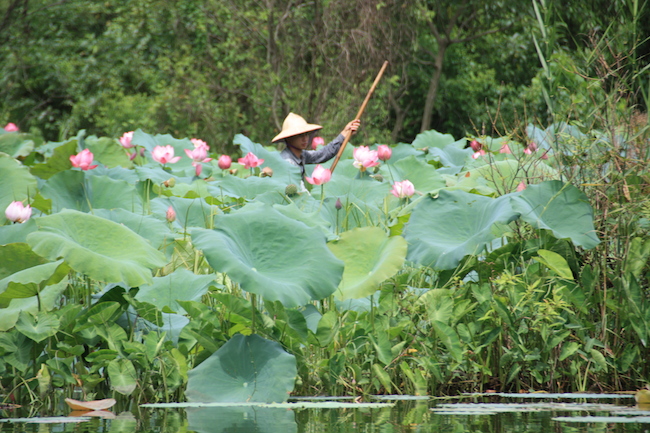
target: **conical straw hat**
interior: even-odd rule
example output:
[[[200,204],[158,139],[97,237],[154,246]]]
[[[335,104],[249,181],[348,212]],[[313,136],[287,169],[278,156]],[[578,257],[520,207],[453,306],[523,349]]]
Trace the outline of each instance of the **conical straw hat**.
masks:
[[[273,138],[272,142],[276,142],[287,138],[293,136],[322,129],[321,125],[307,123],[303,117],[290,112],[283,122],[282,131],[277,136]]]

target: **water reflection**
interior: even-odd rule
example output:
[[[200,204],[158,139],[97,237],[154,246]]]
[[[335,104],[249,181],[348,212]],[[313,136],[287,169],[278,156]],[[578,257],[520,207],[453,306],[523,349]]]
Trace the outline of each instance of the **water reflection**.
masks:
[[[94,432],[113,433],[301,433],[425,433],[431,432],[534,433],[540,432],[585,433],[603,433],[644,432],[650,430],[649,423],[620,423],[625,419],[638,421],[650,414],[627,400],[607,401],[600,403],[581,401],[559,402],[555,400],[526,402],[492,398],[466,398],[457,401],[415,400],[400,400],[393,406],[377,408],[318,408],[222,407],[177,408],[154,409],[133,407],[115,414],[115,419],[95,417],[76,423],[36,424],[0,422],[0,433],[57,433],[61,432],[88,433]],[[608,416],[604,421],[562,421],[563,417]],[[20,411],[0,411],[1,418],[21,417]],[[68,412],[61,412],[50,416],[67,416]]]

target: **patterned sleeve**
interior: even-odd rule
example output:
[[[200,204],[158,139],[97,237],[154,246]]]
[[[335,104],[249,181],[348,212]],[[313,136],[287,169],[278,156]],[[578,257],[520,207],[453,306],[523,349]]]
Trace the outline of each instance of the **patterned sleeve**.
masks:
[[[340,148],[345,138],[343,134],[339,134],[335,139],[322,148],[317,150],[304,151],[305,159],[305,164],[316,164],[325,162],[331,159],[336,155]]]

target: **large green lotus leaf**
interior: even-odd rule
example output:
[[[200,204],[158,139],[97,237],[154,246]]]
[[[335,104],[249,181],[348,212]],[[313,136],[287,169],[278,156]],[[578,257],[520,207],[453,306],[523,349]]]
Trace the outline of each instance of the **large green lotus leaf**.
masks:
[[[33,252],[27,243],[14,243],[0,246],[0,280],[19,271],[47,263],[47,260]]]
[[[434,130],[430,130],[418,134],[412,144],[413,147],[417,149],[436,147],[441,149],[452,144],[462,149],[465,145],[465,139],[457,141],[455,139],[451,134],[443,134]]]
[[[212,196],[210,188],[204,179],[188,180],[184,178],[178,178],[178,179],[174,186],[170,188],[172,195],[179,197],[192,198],[196,198],[200,197],[204,198]]]
[[[119,208],[138,213],[142,213],[143,208],[141,198],[134,185],[122,180],[116,180],[106,176],[100,176],[88,175],[87,179],[90,186],[90,204],[93,209],[112,209]]]
[[[391,180],[395,182],[399,181],[408,180],[413,184],[416,190],[425,193],[437,190],[444,187],[445,183],[440,174],[433,166],[413,156],[402,159],[388,166],[383,166],[380,171],[386,180]]]
[[[294,220],[299,221],[310,227],[317,228],[330,240],[330,238],[336,238],[332,231],[331,224],[321,216],[323,215],[317,208],[310,212],[305,211],[300,209],[294,202],[288,205],[274,205],[273,207],[282,214]]]
[[[134,213],[120,208],[111,210],[105,209],[96,209],[92,211],[93,215],[124,225],[140,236],[149,241],[154,248],[158,249],[172,237],[171,231],[166,223],[162,219],[164,219],[164,212],[160,219],[151,215],[145,215]]]
[[[285,185],[292,183],[299,184],[300,180],[300,171],[299,167],[293,165],[284,160],[276,150],[268,150],[261,145],[253,142],[248,138],[241,134],[236,134],[233,140],[233,144],[241,146],[242,157],[251,152],[259,158],[264,159],[264,162],[261,167],[270,167],[273,171],[273,179]]]
[[[35,144],[33,138],[30,134],[18,133],[8,133],[4,134],[0,134],[0,153],[5,153],[9,155],[13,158],[26,157],[34,150]]]
[[[253,200],[257,195],[269,192],[275,192],[283,195],[287,184],[281,182],[268,177],[264,178],[253,176],[244,179],[234,176],[225,176],[222,180],[210,182],[208,188],[211,195],[217,198],[224,197],[241,198],[249,200]]]
[[[297,433],[298,430],[294,411],[286,408],[277,408],[242,406],[232,406],[228,407],[211,407],[189,408],[185,410],[187,414],[187,430],[199,433],[232,433],[239,432],[272,433]],[[216,424],[215,420],[220,420]]]
[[[41,189],[42,196],[52,201],[52,212],[58,212],[63,209],[74,209],[82,211],[87,211],[90,209],[86,193],[87,188],[84,182],[85,177],[83,171],[73,170],[66,170],[55,174],[48,179]]]
[[[330,242],[328,246],[335,256],[344,262],[345,266],[342,279],[338,289],[334,294],[339,300],[364,298],[376,292],[382,282],[393,276],[402,268],[407,252],[407,242],[400,236],[388,237],[383,230],[377,227],[366,227],[355,229],[342,233],[338,241]]]
[[[61,296],[68,286],[68,279],[65,278],[58,283],[47,286],[40,291],[39,296],[32,296],[28,298],[17,298],[11,299],[8,307],[4,308],[0,308],[0,331],[6,331],[12,328],[16,323],[21,311],[29,312],[36,315],[39,311],[50,311],[58,305]]]
[[[498,224],[506,224],[517,218],[518,214],[513,211],[510,204],[510,198],[506,196],[495,199],[468,193],[460,190],[449,191],[442,189],[438,198],[424,197],[415,208],[404,230],[404,236],[409,246],[407,259],[438,270],[454,269],[465,255],[481,253],[487,244],[497,237],[493,232],[493,225]]]
[[[548,229],[559,239],[570,238],[573,243],[586,249],[595,248],[600,242],[593,226],[593,211],[586,195],[571,184],[566,184],[560,181],[547,181],[536,185],[530,185],[520,194],[512,196],[512,206],[515,211],[521,213],[521,219],[530,224],[535,228]]]
[[[139,290],[135,298],[140,301],[147,302],[158,307],[161,311],[164,307],[168,307],[173,311],[181,314],[185,314],[185,310],[178,304],[177,300],[186,301],[200,301],[201,297],[206,294],[211,284],[215,284],[215,275],[197,275],[187,269],[179,268],[172,273],[163,277],[155,277],[152,284],[140,286]]]
[[[284,351],[281,345],[276,342],[265,339],[255,334],[247,336],[237,334],[197,367],[189,371],[186,395],[189,402],[285,402],[294,387],[297,371],[295,357]]]
[[[0,153],[0,225],[2,225],[7,221],[4,211],[11,202],[16,201],[22,201],[34,196],[37,191],[37,179],[30,173],[29,169],[16,160],[4,153]]]
[[[183,183],[191,182],[191,179],[182,178],[174,174],[169,171],[165,170],[159,164],[155,166],[136,166],[134,169],[135,174],[137,175],[140,181],[146,181],[148,180],[155,184],[159,185],[173,178],[176,183],[185,182]]]
[[[487,186],[503,193],[514,192],[521,181],[526,181],[526,183],[533,181],[537,182],[541,180],[555,179],[559,176],[556,170],[549,166],[541,160],[535,159],[525,160],[521,162],[514,159],[508,159],[500,161],[494,161],[470,170],[470,175],[475,173],[487,180]]]
[[[5,245],[13,243],[25,243],[27,235],[37,229],[34,218],[32,218],[23,223],[16,223],[9,225],[0,226],[0,245]]]
[[[442,174],[456,174],[461,171],[468,157],[471,156],[472,152],[471,148],[465,149],[459,148],[453,145],[449,145],[443,148],[431,148],[427,156],[427,161],[433,160],[442,165],[442,167],[438,169],[438,172]]]
[[[264,299],[281,301],[287,307],[303,305],[311,300],[322,299],[332,294],[338,286],[343,270],[343,265],[327,248],[325,238],[318,229],[309,228],[304,224],[288,218],[269,206],[266,205],[215,217],[215,230],[198,229],[192,230],[192,239],[195,247],[202,250],[209,264],[217,271],[227,273],[232,280],[240,284],[243,290],[261,295]]]
[[[320,208],[320,214],[323,219],[329,222],[335,234],[358,227],[377,226],[385,224],[386,218],[385,209],[381,209],[374,205],[369,205],[362,200],[358,199],[353,195],[349,195],[338,199],[341,201],[341,210],[336,208],[337,197],[327,197]],[[391,209],[391,206],[395,206],[398,202],[392,194],[385,196],[388,200],[386,208]],[[335,229],[338,224],[338,230]]]
[[[60,172],[70,169],[72,165],[69,157],[77,153],[78,146],[78,142],[77,138],[72,140],[60,143],[53,143],[40,147],[38,150],[45,152],[46,161],[35,165],[31,169],[32,174],[42,179],[48,179]]]
[[[140,179],[134,169],[128,169],[121,167],[114,167],[110,168],[101,164],[97,167],[88,172],[89,175],[100,176],[106,176],[112,179],[125,181],[131,184],[135,185]]]
[[[115,167],[120,166],[130,168],[128,167],[133,167],[133,163],[129,158],[125,150],[114,138],[90,136],[85,139],[85,146],[93,153],[95,161],[97,161],[107,167]],[[131,148],[131,152],[135,150]]]
[[[383,164],[392,164],[404,158],[411,156],[417,157],[421,159],[425,154],[423,151],[416,149],[412,144],[400,143],[391,147],[392,153],[391,158]]]
[[[352,201],[359,206],[363,203],[369,206],[380,208],[383,206],[384,199],[390,191],[391,187],[388,182],[379,182],[367,176],[360,179],[352,179],[346,176],[339,175],[338,170],[333,175],[331,181],[324,185],[324,192],[326,197],[340,198],[342,202]],[[320,188],[314,188],[311,192],[320,195]]]
[[[28,298],[36,295],[42,287],[59,283],[66,275],[70,268],[60,260],[59,261],[42,264],[38,264],[18,271],[0,280],[0,307],[6,308],[11,300],[17,298]]]
[[[124,282],[132,288],[152,281],[151,270],[166,265],[164,254],[155,249],[144,239],[123,225],[95,216],[72,210],[64,210],[60,213],[35,219],[39,230],[28,235],[27,242],[35,252],[51,260],[62,258],[76,271],[87,275],[94,280],[108,282]]]
[[[173,222],[173,227],[180,229],[185,229],[191,227],[211,228],[214,227],[214,217],[221,212],[218,206],[210,205],[202,198],[182,198],[173,196],[168,198],[159,197],[150,201],[150,205],[152,214],[160,219],[164,219],[167,211],[170,206],[173,208],[176,214],[176,221]]]

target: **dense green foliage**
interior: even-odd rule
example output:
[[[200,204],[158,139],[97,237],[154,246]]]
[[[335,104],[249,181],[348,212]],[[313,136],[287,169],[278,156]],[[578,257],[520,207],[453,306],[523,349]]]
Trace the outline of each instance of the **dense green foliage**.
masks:
[[[326,136],[335,135],[354,114],[384,59],[391,65],[367,112],[363,132],[369,142],[411,142],[417,133],[432,128],[460,137],[469,134],[506,134],[531,121],[547,126],[557,120],[585,119],[593,103],[602,103],[603,92],[623,83],[621,98],[644,107],[648,85],[644,68],[648,63],[649,9],[636,0],[602,1],[558,6],[557,1],[423,1],[283,1],[257,2],[148,0],[93,2],[73,0],[59,2],[4,0],[0,8],[0,121],[17,123],[22,130],[40,130],[47,140],[60,140],[83,128],[93,135],[116,137],[137,127],[149,132],[201,137],[216,151],[232,150],[231,137],[240,132],[263,144],[274,136],[289,110],[326,125]]]
[[[648,90],[648,7],[636,1],[592,1],[589,8],[540,0],[522,8],[519,2],[426,2],[192,2],[149,0],[103,2],[24,2],[0,2],[0,121],[17,123],[22,131],[0,133],[0,206],[21,200],[34,208],[34,217],[21,225],[0,220],[0,394],[3,400],[46,401],[53,395],[95,397],[123,394],[137,402],[185,399],[204,379],[197,367],[219,365],[219,355],[241,356],[228,343],[246,341],[283,356],[282,370],[297,368],[295,394],[434,394],[491,389],[568,391],[636,389],[647,382],[650,333],[650,251]],[[307,193],[287,190],[300,176],[267,144],[289,109],[328,126],[322,134],[334,136],[355,112],[381,62],[387,58],[391,69],[374,95],[353,146],[391,143],[393,158],[379,168],[359,173],[348,149],[330,182]],[[235,164],[230,171],[219,168],[215,159],[224,152],[236,157],[253,151],[273,174]],[[213,150],[200,176],[182,151],[193,149],[189,138],[202,137]],[[411,179],[420,195],[400,200],[389,193],[391,183]],[[99,167],[88,170],[71,168],[70,156],[90,149]],[[157,163],[152,157],[155,147],[171,145],[183,159],[176,163]],[[138,154],[131,159],[115,139],[131,129]],[[430,128],[420,133],[431,89],[436,89]],[[442,63],[435,64],[441,43],[448,45]],[[164,219],[171,207],[176,219]]]

